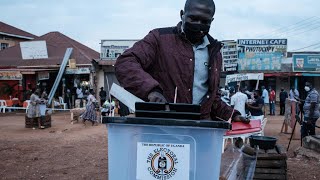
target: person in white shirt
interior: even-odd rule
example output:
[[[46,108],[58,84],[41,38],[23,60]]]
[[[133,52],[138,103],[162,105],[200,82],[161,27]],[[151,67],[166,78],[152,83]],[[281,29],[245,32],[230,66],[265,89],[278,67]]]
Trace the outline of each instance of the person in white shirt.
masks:
[[[242,92],[239,91],[237,92],[232,96],[231,97],[231,106],[233,107],[241,113],[241,116],[246,117],[245,106],[245,105],[248,101],[248,96]],[[241,91],[243,91],[242,89]]]
[[[83,105],[83,91],[80,85],[79,85],[76,90],[77,98],[78,99],[80,100],[80,106],[82,109]]]
[[[298,101],[300,100],[299,93],[299,91],[293,86],[292,86],[289,93],[289,97],[291,101],[296,101],[296,109],[295,107],[296,111],[296,114],[299,114],[300,113],[300,109]]]
[[[295,100],[296,98],[299,99],[299,91],[297,89],[296,90],[294,86],[292,86],[289,93],[290,100]]]
[[[269,93],[267,89],[266,90],[265,86],[260,87],[262,88],[262,98],[264,101],[264,115],[266,111],[266,107],[269,107]]]

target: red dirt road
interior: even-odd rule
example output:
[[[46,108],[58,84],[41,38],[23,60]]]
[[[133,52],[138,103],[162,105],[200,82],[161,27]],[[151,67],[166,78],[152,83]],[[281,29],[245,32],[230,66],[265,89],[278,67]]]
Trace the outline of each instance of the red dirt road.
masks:
[[[95,179],[107,179],[107,129],[104,125],[92,126],[88,124],[85,128],[82,123],[74,124],[70,124],[70,113],[65,112],[61,113],[55,113],[52,117],[52,127],[44,130],[34,130],[24,128],[24,113],[12,113],[0,114],[0,175],[1,179]],[[320,179],[320,175],[317,174],[320,168],[320,162],[312,159],[302,158],[298,159],[293,157],[293,152],[300,144],[300,140],[294,140],[288,154],[290,157],[288,160],[288,178],[301,180]],[[280,134],[283,116],[268,116],[268,123],[265,130],[265,135],[274,136],[279,138],[278,144],[281,144],[286,150],[290,135],[286,134]],[[316,133],[320,134],[319,129]]]

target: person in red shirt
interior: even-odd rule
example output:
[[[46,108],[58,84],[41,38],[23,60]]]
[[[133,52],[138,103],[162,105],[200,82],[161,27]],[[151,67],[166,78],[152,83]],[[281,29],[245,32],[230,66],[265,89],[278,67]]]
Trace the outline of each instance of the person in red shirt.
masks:
[[[275,106],[276,94],[272,87],[270,87],[269,90],[269,99],[270,111],[270,115],[275,115]]]

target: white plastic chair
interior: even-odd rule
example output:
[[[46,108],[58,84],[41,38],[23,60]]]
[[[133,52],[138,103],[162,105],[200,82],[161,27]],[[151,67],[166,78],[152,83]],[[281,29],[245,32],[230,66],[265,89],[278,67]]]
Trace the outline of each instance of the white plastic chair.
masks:
[[[27,105],[26,109],[26,113],[27,113],[30,105],[30,100],[26,100]]]
[[[62,106],[63,104],[63,109],[67,109],[67,103],[64,103],[63,98],[61,97],[59,97],[59,102]]]
[[[4,114],[5,112],[5,108],[6,110],[7,105],[5,100],[0,100],[0,111],[1,113],[1,109]]]

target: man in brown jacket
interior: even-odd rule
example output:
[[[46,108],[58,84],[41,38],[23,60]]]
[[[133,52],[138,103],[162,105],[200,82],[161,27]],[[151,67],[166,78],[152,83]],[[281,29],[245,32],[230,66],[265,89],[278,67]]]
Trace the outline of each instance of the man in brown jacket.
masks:
[[[222,43],[214,39],[208,34],[215,11],[215,5],[213,0],[187,0],[184,9],[180,11],[181,21],[177,26],[152,30],[146,37],[134,44],[134,46],[123,53],[117,60],[115,67],[116,76],[122,86],[130,92],[147,101],[156,102],[174,102],[175,90],[177,87],[177,103],[201,104],[201,119],[214,119],[217,117],[227,120],[232,116],[232,120],[239,121],[243,119],[237,110],[232,115],[233,109],[220,100],[219,88],[220,74],[222,63],[222,58],[220,51]]]

